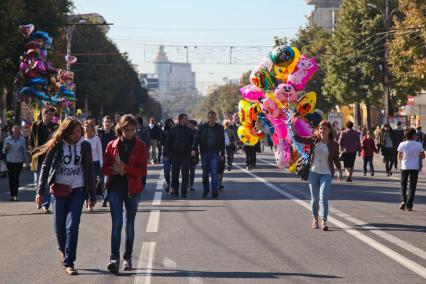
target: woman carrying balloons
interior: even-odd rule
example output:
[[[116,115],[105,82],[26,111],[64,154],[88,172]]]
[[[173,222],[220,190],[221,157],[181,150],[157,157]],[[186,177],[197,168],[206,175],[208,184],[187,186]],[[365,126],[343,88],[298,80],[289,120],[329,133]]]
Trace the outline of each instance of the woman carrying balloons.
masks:
[[[311,195],[311,203],[313,218],[312,228],[316,229],[319,228],[318,218],[320,217],[323,232],[328,230],[327,220],[328,214],[328,197],[331,186],[332,178],[335,172],[335,167],[339,170],[337,179],[340,180],[342,172],[339,156],[339,145],[334,139],[330,122],[326,121],[322,121],[318,127],[317,135],[310,138],[305,138],[295,135],[295,139],[299,142],[310,145],[311,149],[311,165],[308,179]],[[321,208],[319,214],[318,214],[320,204]]]
[[[45,144],[35,150],[35,157],[46,154],[41,170],[40,177],[40,181],[37,188],[36,203],[40,207],[43,201],[44,192],[46,183],[50,185],[50,190],[52,196],[54,226],[60,253],[61,263],[65,271],[69,275],[77,275],[78,273],[74,267],[76,256],[80,219],[85,196],[90,195],[89,208],[94,207],[96,200],[95,183],[91,145],[82,137],[83,131],[83,127],[80,121],[72,117],[66,117],[51,139]]]

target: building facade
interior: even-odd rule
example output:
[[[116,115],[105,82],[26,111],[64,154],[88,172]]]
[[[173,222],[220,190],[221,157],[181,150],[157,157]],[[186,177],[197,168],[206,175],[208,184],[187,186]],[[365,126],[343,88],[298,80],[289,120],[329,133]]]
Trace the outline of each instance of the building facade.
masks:
[[[305,0],[308,5],[315,5],[314,12],[313,10],[309,16],[308,14],[309,26],[311,27],[316,26],[321,27],[327,30],[332,31],[335,29],[336,19],[337,12],[341,4],[342,0]]]

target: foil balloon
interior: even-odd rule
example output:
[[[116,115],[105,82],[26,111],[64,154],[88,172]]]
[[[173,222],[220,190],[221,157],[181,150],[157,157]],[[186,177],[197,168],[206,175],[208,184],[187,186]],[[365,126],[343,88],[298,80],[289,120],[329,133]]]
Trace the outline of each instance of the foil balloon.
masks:
[[[288,76],[290,74],[293,72],[299,59],[301,55],[299,50],[295,47],[292,47],[292,49],[295,55],[293,61],[287,66],[282,66],[274,65],[273,69],[275,78],[284,82],[287,82]]]
[[[244,100],[240,100],[238,108],[239,108],[239,118],[241,123],[244,124],[251,124],[256,121],[257,115],[256,110],[256,106],[249,102]]]
[[[237,133],[238,136],[241,142],[247,145],[253,146],[257,144],[259,140],[259,137],[256,132],[250,125],[244,124],[238,128]]]
[[[297,63],[294,73],[293,71],[288,77],[287,83],[293,85],[297,91],[299,91],[303,90],[308,82],[312,76],[316,71],[318,68],[318,66],[314,58],[309,58],[304,55],[302,55]]]
[[[34,25],[32,24],[26,24],[28,25],[23,25],[19,26],[21,34],[26,38],[28,38],[34,30]]]
[[[291,47],[285,45],[281,45],[276,47],[270,52],[269,56],[272,62],[276,65],[280,67],[286,67],[290,65],[294,59],[295,56],[294,51]]]
[[[274,119],[270,119],[270,121],[274,129],[274,135],[279,138],[281,139],[285,139],[288,135],[288,131],[287,127],[286,118],[280,117],[282,118]]]
[[[41,60],[35,60],[30,66],[31,69],[38,74],[45,74],[47,70],[46,69],[45,63]]]
[[[263,90],[258,87],[254,85],[250,84],[241,88],[240,91],[241,94],[244,99],[250,102],[257,102],[265,97],[265,94]]]
[[[41,78],[37,77],[35,78],[33,78],[29,80],[29,85],[46,85],[47,83],[47,82],[45,78]]]
[[[260,106],[262,111],[268,119],[274,118],[278,118],[281,114],[280,106],[277,103],[274,97],[273,96],[268,94],[261,102]]]
[[[262,89],[269,90],[274,89],[276,82],[275,78],[273,76],[263,64],[260,64],[252,70],[252,71],[249,78],[251,83],[256,86]]]
[[[296,173],[296,167],[294,163],[290,165],[288,169],[288,172],[291,173]]]
[[[292,154],[292,150],[291,147],[285,139],[284,141],[283,141],[277,145],[276,144],[275,157],[278,168],[282,169],[288,166],[291,159]]]
[[[305,119],[300,117],[296,117],[294,120],[294,127],[295,131],[299,136],[304,137],[312,137],[314,133],[314,130],[310,123]]]
[[[275,91],[274,94],[275,97],[281,104],[286,105],[286,104],[296,102],[298,98],[298,94],[294,87],[292,85],[288,84],[280,84]]]
[[[304,116],[306,115],[314,112],[316,104],[316,99],[317,97],[315,92],[309,92],[300,98],[297,103],[296,110],[298,115]]]

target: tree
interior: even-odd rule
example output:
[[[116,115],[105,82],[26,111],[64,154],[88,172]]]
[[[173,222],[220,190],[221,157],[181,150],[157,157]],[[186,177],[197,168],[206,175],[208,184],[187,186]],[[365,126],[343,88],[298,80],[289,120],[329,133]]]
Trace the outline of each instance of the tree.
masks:
[[[403,14],[403,18],[394,17],[395,24],[393,33],[394,35],[389,44],[389,64],[396,87],[401,94],[415,94],[422,89],[426,89],[426,2],[423,0],[400,0],[398,10]],[[402,103],[406,101],[406,96],[402,96]]]

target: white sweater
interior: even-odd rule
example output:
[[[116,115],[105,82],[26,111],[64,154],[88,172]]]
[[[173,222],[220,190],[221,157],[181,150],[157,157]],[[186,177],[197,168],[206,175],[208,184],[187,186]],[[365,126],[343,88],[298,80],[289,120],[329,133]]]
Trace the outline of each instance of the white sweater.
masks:
[[[94,137],[90,138],[85,138],[85,140],[91,144],[93,162],[99,161],[101,168],[103,164],[103,155],[102,146],[100,138],[96,135]]]
[[[65,184],[71,186],[71,188],[78,188],[84,186],[84,181],[83,170],[81,162],[82,155],[81,154],[81,144],[84,140],[82,137],[75,145],[71,145],[64,141],[63,146],[63,157],[60,166],[60,168],[56,174],[55,181],[57,183]]]

